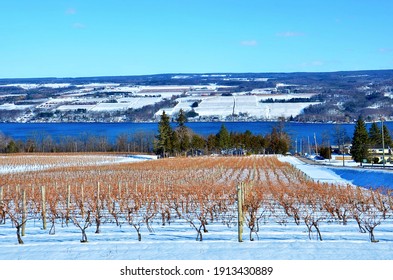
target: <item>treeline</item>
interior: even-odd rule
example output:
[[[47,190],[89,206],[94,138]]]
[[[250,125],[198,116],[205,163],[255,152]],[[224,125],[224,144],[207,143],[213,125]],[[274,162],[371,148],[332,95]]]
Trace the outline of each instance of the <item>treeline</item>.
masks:
[[[370,148],[376,148],[384,150],[383,152],[385,153],[385,149],[388,149],[387,156],[390,158],[387,160],[391,161],[391,147],[393,147],[393,140],[390,134],[389,130],[385,124],[381,124],[380,128],[376,122],[373,122],[369,130],[367,131],[366,125],[364,120],[360,117],[357,121],[355,128],[354,135],[352,141],[352,146],[351,153],[353,157],[356,162],[361,162],[365,161],[370,162],[379,163],[380,159],[377,157],[372,158],[372,154],[370,152]],[[382,162],[386,161],[386,159],[382,157]]]
[[[105,135],[96,135],[85,133],[75,137],[71,136],[62,136],[55,139],[50,135],[43,133],[37,132],[25,140],[15,140],[0,133],[0,153],[53,153],[70,152],[74,153],[87,152],[118,152],[153,153],[154,134],[146,132],[139,132],[132,134],[119,134],[113,142]]]
[[[36,133],[24,141],[20,140],[15,140],[0,133],[0,153],[26,153],[89,152],[116,152],[139,153],[155,153],[161,157],[178,156],[193,156],[211,154],[237,155],[252,154],[284,154],[288,152],[290,148],[290,137],[284,130],[283,123],[279,123],[276,127],[273,127],[271,133],[265,135],[255,134],[248,130],[242,133],[229,132],[223,123],[217,134],[211,134],[206,137],[195,133],[185,125],[187,118],[182,110],[177,117],[175,127],[170,123],[170,119],[164,111],[158,126],[158,130],[157,134],[145,132],[139,132],[132,134],[119,134],[113,142],[106,135],[94,135],[86,133],[76,137],[68,136],[64,136],[54,139],[51,135],[42,133]]]
[[[288,152],[290,148],[290,137],[284,130],[283,123],[279,123],[277,127],[273,127],[271,133],[266,135],[254,135],[249,129],[243,133],[237,133],[229,132],[223,123],[217,134],[212,134],[206,137],[196,134],[185,125],[187,119],[183,110],[180,110],[178,117],[176,119],[177,127],[173,129],[170,123],[170,118],[164,111],[161,117],[158,127],[158,133],[154,145],[154,152],[162,157],[185,155],[197,155],[211,153],[216,153],[228,155],[242,155],[247,153],[260,154],[284,154]]]

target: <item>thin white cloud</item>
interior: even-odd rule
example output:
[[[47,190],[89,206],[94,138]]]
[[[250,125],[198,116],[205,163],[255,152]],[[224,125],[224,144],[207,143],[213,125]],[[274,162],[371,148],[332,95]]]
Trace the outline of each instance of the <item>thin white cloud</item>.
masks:
[[[85,29],[86,27],[87,26],[81,23],[75,23],[71,26],[75,29]]]
[[[67,9],[65,13],[68,15],[72,15],[76,14],[76,10],[74,8],[71,8]]]
[[[256,46],[258,44],[256,40],[244,40],[246,41],[242,41],[239,43],[243,46]]]
[[[296,32],[289,31],[285,32],[277,33],[276,36],[281,37],[297,37],[304,36],[305,34],[301,32]]]
[[[393,48],[380,48],[379,51],[381,53],[389,53],[393,52]]]

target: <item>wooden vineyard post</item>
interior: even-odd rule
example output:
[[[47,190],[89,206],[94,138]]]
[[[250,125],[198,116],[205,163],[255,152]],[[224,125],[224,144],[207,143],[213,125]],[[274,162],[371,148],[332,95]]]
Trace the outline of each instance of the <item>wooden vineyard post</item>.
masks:
[[[22,230],[21,235],[24,236],[25,236],[26,220],[27,209],[26,202],[26,192],[25,188],[23,188],[22,193]]]
[[[100,233],[100,227],[101,223],[100,219],[101,215],[100,210],[100,183],[98,180],[97,185],[97,189],[96,206],[96,229],[95,233],[98,234]]]
[[[42,207],[42,214],[41,212],[43,224],[43,229],[45,230],[47,229],[46,212],[46,195],[45,186],[41,186],[41,195],[42,201],[41,199]]]
[[[119,201],[121,197],[122,186],[121,181],[118,181],[118,197]]]
[[[243,183],[241,183],[241,184],[237,186],[237,196],[238,214],[238,242],[243,242],[242,238],[243,232],[243,204],[244,200],[243,191]]]
[[[2,209],[1,208],[0,224],[3,224],[1,223],[5,224],[5,214],[3,210],[4,205],[3,204],[3,188],[4,187],[0,186],[0,206]]]
[[[99,199],[100,195],[100,182],[97,182],[97,202],[99,202],[100,198]]]
[[[70,185],[67,185],[67,190],[66,207],[66,225],[68,226],[70,215],[69,217],[70,209],[70,201],[71,193],[71,189]]]
[[[85,218],[84,207],[84,186],[82,183],[81,188],[81,216],[83,220]]]

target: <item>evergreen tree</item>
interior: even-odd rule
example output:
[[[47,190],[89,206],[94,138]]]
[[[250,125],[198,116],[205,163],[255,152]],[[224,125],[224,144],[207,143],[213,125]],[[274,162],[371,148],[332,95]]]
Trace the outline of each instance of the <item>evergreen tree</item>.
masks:
[[[207,138],[206,145],[207,143],[207,150],[210,152],[217,152],[218,142],[218,136],[213,134],[210,134]]]
[[[356,162],[360,162],[364,159],[368,159],[369,155],[369,139],[368,134],[364,120],[360,117],[359,118],[355,127],[354,136],[353,134],[351,153],[353,158]]]
[[[180,108],[179,114],[176,120],[178,124],[177,131],[176,129],[179,145],[179,151],[183,153],[188,151],[190,147],[190,132],[188,128],[187,128],[185,124],[187,120],[187,118],[185,115],[184,111]]]
[[[288,135],[284,132],[280,132],[279,128],[273,127],[272,131],[270,135],[268,135],[269,141],[268,149],[274,154],[285,154],[289,151],[290,145],[290,139]]]
[[[383,128],[384,141],[385,147],[390,147],[390,149],[393,145],[393,141],[389,130],[384,123]]]
[[[203,150],[205,147],[206,142],[204,138],[196,134],[194,134],[191,139],[191,148],[194,150]]]
[[[278,154],[285,154],[289,151],[290,147],[290,144],[291,140],[289,136],[284,130],[284,122],[282,121],[272,128],[272,131],[270,135],[266,135],[269,140],[268,149],[269,149],[271,153]]]
[[[171,154],[175,155],[181,151],[180,146],[180,141],[178,132],[172,130],[171,138],[170,143],[170,148]]]
[[[377,123],[373,122],[369,130],[369,135],[370,145],[373,145],[382,146],[382,132]],[[384,123],[383,126],[383,138],[385,146],[386,147],[390,147],[393,145],[393,141],[388,128]]]
[[[186,122],[187,122],[187,118],[183,110],[184,109],[180,109],[178,117],[176,119],[177,122],[179,127],[184,127]]]
[[[254,135],[253,137],[252,135],[251,145],[252,146],[247,148],[247,149],[252,152],[255,153],[265,153],[266,145],[266,138],[261,135]]]
[[[19,148],[16,143],[16,141],[15,143],[12,139],[8,144],[6,148],[6,152],[9,153],[17,153],[19,152]]]
[[[373,122],[369,130],[368,136],[369,134],[369,139],[370,145],[374,146],[377,145],[382,145],[382,133],[376,122]]]
[[[173,131],[170,125],[170,120],[168,114],[167,116],[164,110],[161,116],[160,122],[158,124],[158,135],[156,136],[155,149],[155,153],[162,156],[162,157],[166,157],[172,150]]]
[[[217,133],[218,147],[221,149],[226,149],[230,148],[230,135],[227,129],[224,124],[222,124],[220,130],[218,134]]]

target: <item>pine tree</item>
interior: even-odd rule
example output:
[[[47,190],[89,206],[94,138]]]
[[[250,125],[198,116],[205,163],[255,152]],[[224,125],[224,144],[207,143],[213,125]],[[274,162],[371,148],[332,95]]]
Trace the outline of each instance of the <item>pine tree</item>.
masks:
[[[178,124],[177,130],[176,131],[178,139],[180,152],[186,152],[189,150],[190,146],[190,132],[188,128],[187,128],[185,124],[187,120],[187,118],[185,115],[184,111],[180,108],[179,114],[176,120]]]
[[[393,141],[389,130],[385,124],[383,125],[383,129],[384,141],[385,147],[390,147],[390,149],[393,145]]]
[[[205,148],[206,142],[204,138],[196,134],[194,134],[191,139],[191,144],[190,142],[191,147],[194,151],[195,154],[195,150],[201,150]]]
[[[179,127],[184,127],[186,122],[187,122],[187,117],[186,117],[184,112],[183,109],[180,109],[178,117],[176,119],[177,122]]]
[[[219,148],[222,149],[228,149],[230,146],[230,135],[227,129],[224,124],[222,124],[220,130],[217,135],[218,143]]]
[[[374,121],[369,130],[369,135],[370,145],[382,147],[382,132],[380,128],[378,126],[376,122],[375,123]],[[387,147],[392,147],[393,145],[393,141],[389,130],[385,124],[383,124],[383,138],[384,146]]]
[[[356,162],[360,162],[364,159],[368,159],[369,155],[369,150],[368,152],[369,144],[369,139],[368,134],[364,120],[360,117],[359,118],[355,127],[354,136],[353,134],[351,153],[353,158]]]
[[[172,150],[173,131],[170,125],[170,120],[168,114],[167,116],[164,110],[158,125],[158,134],[156,137],[157,139],[155,143],[155,153],[162,156],[162,157],[166,157]]]
[[[177,131],[173,131],[172,129],[171,139],[171,143],[170,148],[171,154],[176,155],[179,151],[180,153],[180,144],[179,135]]]
[[[382,143],[382,135],[381,131],[376,122],[373,122],[369,130],[369,134],[368,132],[369,137],[370,145],[374,146],[375,145],[381,145]]]

